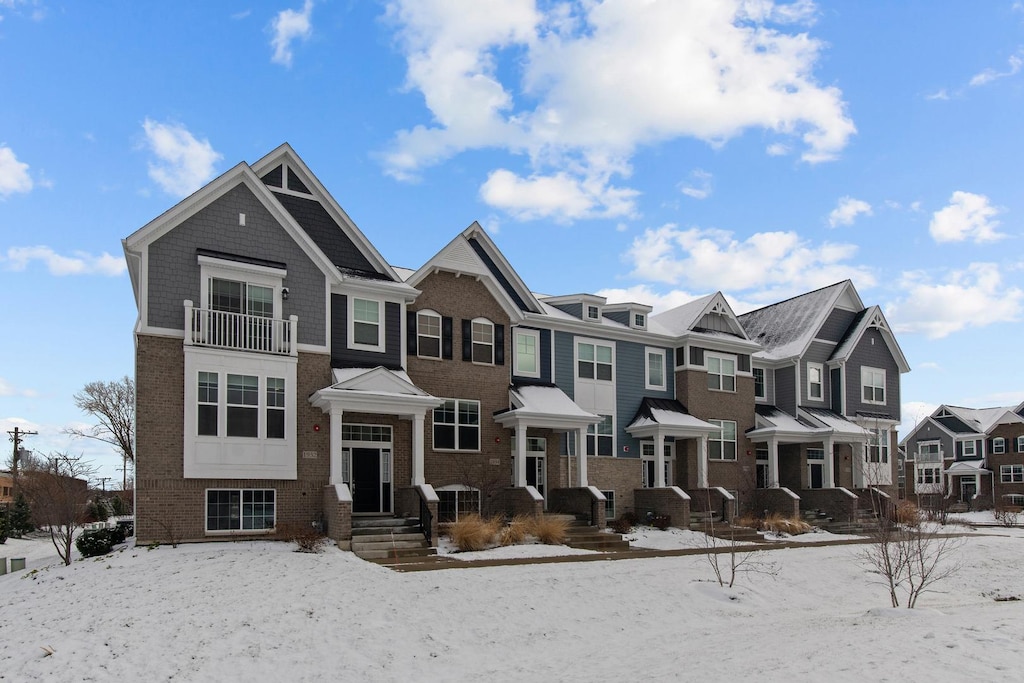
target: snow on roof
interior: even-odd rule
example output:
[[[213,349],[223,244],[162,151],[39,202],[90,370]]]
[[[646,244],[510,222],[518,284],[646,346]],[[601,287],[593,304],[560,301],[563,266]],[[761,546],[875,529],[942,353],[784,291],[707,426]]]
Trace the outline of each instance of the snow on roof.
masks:
[[[802,408],[803,411],[835,432],[841,434],[862,436],[866,436],[870,434],[868,431],[835,412],[830,410],[815,408]]]
[[[687,413],[682,413],[675,411],[657,409],[655,408],[651,410],[651,418],[659,424],[692,428],[706,428],[717,432],[722,431],[720,427],[707,422]]]
[[[406,268],[402,267],[392,266],[392,270],[396,273],[403,282],[407,281],[416,271],[415,269]]]
[[[559,388],[552,386],[525,385],[513,387],[510,391],[515,409],[525,412],[556,416],[562,416],[597,419],[597,416],[582,409]]]
[[[801,355],[804,351],[830,311],[833,304],[850,281],[845,281],[737,316],[749,338],[761,344],[764,349],[755,356],[773,360],[780,360]]]
[[[716,296],[712,293],[661,313],[651,316],[651,320],[655,320],[666,330],[671,334],[677,336],[689,331],[696,322],[700,319],[711,300]]]
[[[981,433],[987,433],[998,424],[1008,424],[1024,422],[1024,419],[1015,412],[1013,407],[998,407],[975,409],[946,405],[946,409],[958,417],[965,423],[974,428]]]
[[[758,406],[757,411],[758,416],[771,424],[776,428],[788,432],[816,432],[821,430],[812,427],[800,421],[791,415],[773,406]]]
[[[949,466],[945,471],[949,474],[965,473],[970,474],[991,474],[990,470],[985,469],[984,464],[984,460],[968,460],[958,461]]]

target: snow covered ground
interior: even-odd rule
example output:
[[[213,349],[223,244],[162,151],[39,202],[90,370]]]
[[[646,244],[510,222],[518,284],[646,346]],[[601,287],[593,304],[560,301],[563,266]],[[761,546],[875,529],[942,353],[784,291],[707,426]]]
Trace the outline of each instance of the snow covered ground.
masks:
[[[743,574],[734,590],[719,588],[704,556],[457,569],[399,574],[332,548],[319,555],[297,553],[286,543],[248,542],[126,549],[104,557],[46,566],[48,540],[8,540],[0,555],[28,557],[29,571],[0,577],[0,681],[238,681],[248,679],[302,681],[652,680],[709,679],[878,681],[1007,680],[1018,678],[1024,654],[1024,529],[989,529],[966,536],[960,554],[964,569],[921,598],[918,610],[890,609],[886,592],[857,558],[864,546],[806,546],[763,552],[762,558],[775,564],[778,575]],[[634,544],[646,547],[694,547],[693,534],[639,529]],[[537,547],[502,551],[509,553],[541,552]]]

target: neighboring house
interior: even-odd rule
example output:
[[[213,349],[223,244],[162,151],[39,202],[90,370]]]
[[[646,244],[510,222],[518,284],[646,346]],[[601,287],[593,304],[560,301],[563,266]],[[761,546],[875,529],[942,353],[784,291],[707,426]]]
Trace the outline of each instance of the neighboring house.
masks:
[[[819,508],[833,508],[852,490],[868,506],[877,492],[893,501],[897,498],[896,455],[896,427],[900,421],[900,376],[910,368],[879,306],[865,306],[852,283],[848,280],[744,314],[738,318],[748,337],[762,347],[751,358],[755,385],[756,427],[745,435],[756,447],[758,485],[784,487]]]
[[[277,535],[315,523],[341,543],[351,538],[353,516],[393,515],[447,521],[469,511],[500,513],[559,511],[591,516],[595,523],[629,510],[670,514],[675,524],[687,525],[691,509],[720,511],[822,508],[822,489],[855,508],[853,489],[894,488],[890,455],[899,414],[899,377],[907,365],[877,307],[865,308],[848,281],[737,318],[720,291],[659,315],[641,303],[613,303],[593,294],[546,296],[533,293],[482,228],[474,222],[416,270],[391,267],[287,144],[253,164],[241,163],[123,240],[136,302],[137,467],[136,532],[140,541]]]
[[[906,471],[908,494],[923,507],[933,508],[946,503],[961,503],[974,508],[987,508],[1007,505],[1024,506],[1024,404],[1016,407],[1002,407],[978,409],[941,405],[900,441],[907,454]]]
[[[14,502],[13,493],[13,478],[10,472],[0,472],[0,505],[11,504]]]

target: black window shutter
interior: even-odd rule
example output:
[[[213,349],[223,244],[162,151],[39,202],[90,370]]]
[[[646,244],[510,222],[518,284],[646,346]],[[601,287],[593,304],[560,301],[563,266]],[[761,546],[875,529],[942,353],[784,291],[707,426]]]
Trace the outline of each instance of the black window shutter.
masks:
[[[462,359],[469,362],[472,358],[472,321],[464,319],[462,321]]]
[[[494,350],[495,354],[494,361],[496,365],[504,365],[505,361],[504,345],[504,335],[505,325],[494,324],[495,345]]]
[[[442,317],[442,358],[450,361],[453,357],[453,319],[450,317]]]
[[[417,313],[413,311],[407,311],[407,351],[408,355],[413,356],[417,354],[417,340],[418,336],[417,321]]]

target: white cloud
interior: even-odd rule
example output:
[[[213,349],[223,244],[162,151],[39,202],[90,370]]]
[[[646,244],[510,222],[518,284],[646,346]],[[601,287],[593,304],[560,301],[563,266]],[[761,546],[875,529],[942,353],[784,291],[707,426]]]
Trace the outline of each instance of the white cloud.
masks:
[[[986,69],[972,77],[968,86],[975,87],[988,84],[996,80],[1016,75],[1024,64],[1024,60],[1019,53],[1010,56],[1008,59],[1008,69],[1001,72],[990,68]]]
[[[504,168],[492,171],[480,189],[480,195],[484,202],[493,207],[501,209],[521,220],[544,218],[567,220],[598,217],[611,218],[634,215],[634,199],[638,193],[634,190],[610,187],[601,179],[578,178],[564,172],[549,176],[536,175],[528,178],[523,178]]]
[[[6,146],[0,146],[0,197],[6,197],[14,193],[27,193],[33,189],[33,181],[28,172],[29,165],[19,161],[12,149]]]
[[[853,224],[857,217],[862,214],[867,215],[872,215],[873,213],[871,205],[864,201],[847,196],[843,196],[838,202],[837,207],[830,212],[828,219],[829,226],[832,228],[842,225],[848,226]]]
[[[946,101],[950,99],[950,95],[944,87],[936,92],[925,95],[925,99],[930,100],[939,100]]]
[[[1000,222],[994,218],[1002,211],[990,205],[988,196],[961,191],[955,191],[946,207],[934,213],[929,226],[929,231],[936,242],[957,242],[969,239],[977,243],[996,241],[1006,236],[995,231]]]
[[[690,173],[690,183],[680,183],[680,189],[683,194],[696,199],[705,199],[711,195],[712,191],[712,174],[701,169],[696,169]]]
[[[223,158],[221,154],[215,151],[208,140],[197,140],[182,124],[158,123],[147,118],[143,124],[147,144],[151,152],[157,157],[157,161],[149,163],[149,176],[168,194],[183,197],[193,192],[210,180],[215,174],[215,164]]]
[[[673,290],[666,293],[657,293],[649,285],[641,284],[626,288],[610,288],[599,290],[596,294],[607,298],[609,303],[639,303],[652,306],[655,314],[689,302],[697,298],[703,294],[695,294],[680,290]]]
[[[819,85],[812,75],[823,44],[802,32],[785,32],[780,23],[811,20],[816,9],[810,1],[784,5],[763,1],[721,0],[683,3],[670,0],[551,3],[538,10],[533,0],[391,0],[387,16],[396,24],[407,63],[406,87],[421,92],[434,122],[398,132],[382,159],[388,173],[400,179],[415,178],[422,169],[468,149],[497,148],[527,155],[532,170],[522,177],[556,178],[569,173],[581,183],[628,175],[630,158],[638,147],[687,136],[718,146],[752,128],[765,129],[786,140],[773,144],[771,153],[780,153],[791,139],[803,142],[802,158],[810,163],[836,158],[855,131],[838,88]],[[566,218],[580,212],[578,194],[567,193]],[[520,213],[550,215],[560,207],[546,204]]]
[[[1024,291],[1017,287],[1004,285],[997,263],[972,263],[966,269],[952,272],[941,282],[936,282],[926,273],[919,271],[906,272],[902,275],[899,287],[905,294],[903,298],[887,305],[886,314],[897,332],[922,333],[932,339],[942,338],[968,327],[976,328],[1003,322],[1013,322],[1019,320],[1024,309]]]
[[[941,366],[935,362],[929,362],[925,361],[927,362],[922,362],[915,365],[915,369],[927,369],[942,370]]]
[[[783,156],[787,154],[791,151],[789,146],[783,143],[771,143],[766,149],[766,153],[770,156]]]
[[[648,229],[634,240],[625,256],[633,265],[632,276],[643,280],[673,284],[683,284],[692,289],[707,291],[752,292],[748,297],[755,301],[770,302],[849,278],[855,280],[860,289],[874,285],[875,278],[869,269],[843,263],[856,254],[857,246],[850,244],[828,243],[813,245],[791,232],[774,232],[756,233],[741,241],[726,231],[694,228],[683,230],[671,223],[658,228]]]
[[[0,255],[0,263],[5,263],[8,270],[17,271],[24,271],[32,261],[42,262],[51,274],[57,276],[99,274],[97,275],[118,276],[125,272],[126,266],[124,259],[113,256],[105,252],[97,257],[83,252],[73,252],[73,256],[61,256],[45,245],[32,247],[12,247],[7,250],[6,257]]]
[[[313,0],[305,0],[301,11],[286,9],[278,13],[271,23],[271,30],[273,34],[271,41],[273,49],[272,61],[290,68],[293,58],[292,43],[297,40],[308,40],[312,34],[311,16],[313,7]]]
[[[0,397],[25,397],[30,398],[38,396],[38,392],[31,389],[21,389],[16,387],[0,376]]]
[[[911,432],[915,426],[930,415],[938,408],[938,404],[934,404],[920,401],[910,401],[901,404],[901,414],[903,418],[903,422],[898,426],[898,433],[901,440]]]

